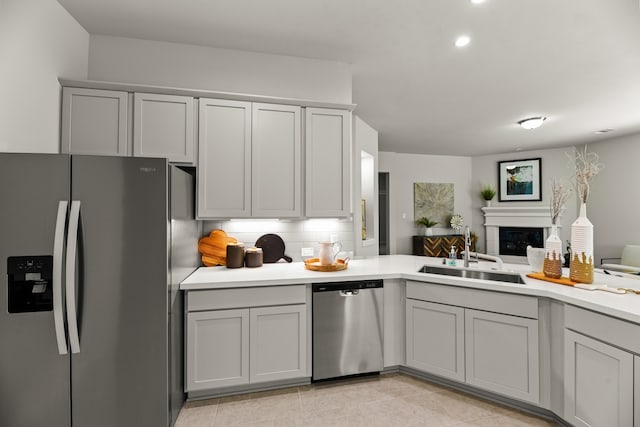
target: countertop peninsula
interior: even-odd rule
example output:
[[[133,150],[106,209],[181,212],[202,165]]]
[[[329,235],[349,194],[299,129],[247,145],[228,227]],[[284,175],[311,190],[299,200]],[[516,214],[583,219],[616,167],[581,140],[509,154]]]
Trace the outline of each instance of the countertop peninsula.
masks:
[[[325,283],[373,279],[400,279],[518,294],[549,298],[640,324],[640,295],[632,293],[622,294],[615,294],[598,290],[591,291],[547,282],[526,277],[526,274],[532,272],[527,264],[504,264],[504,271],[520,273],[527,284],[516,284],[474,279],[444,276],[417,272],[424,265],[442,265],[442,259],[421,256],[401,255],[388,255],[351,260],[347,269],[336,272],[316,272],[305,269],[303,262],[266,264],[258,268],[248,268],[230,269],[222,266],[216,267],[201,267],[181,283],[180,290],[190,291],[267,286],[282,286],[298,284]],[[634,289],[640,289],[640,280],[606,274],[597,268],[594,274],[594,284]],[[473,268],[488,270],[495,268],[495,264],[486,260],[471,264]],[[458,269],[462,264],[462,260],[458,260]],[[568,268],[563,274],[568,277]]]

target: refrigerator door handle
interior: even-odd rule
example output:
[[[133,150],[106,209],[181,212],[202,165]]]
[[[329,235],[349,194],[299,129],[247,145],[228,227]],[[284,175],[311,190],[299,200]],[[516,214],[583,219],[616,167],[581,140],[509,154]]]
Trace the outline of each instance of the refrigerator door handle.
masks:
[[[80,205],[80,201],[72,201],[71,206],[69,220],[67,240],[66,265],[66,307],[69,338],[72,353],[79,353],[80,351],[77,316],[76,301],[76,264]]]
[[[52,279],[53,285],[53,300],[54,322],[56,336],[59,354],[64,355],[68,353],[64,321],[63,305],[62,282],[62,268],[64,252],[64,237],[67,215],[68,201],[59,201],[54,238],[53,259],[53,275]]]

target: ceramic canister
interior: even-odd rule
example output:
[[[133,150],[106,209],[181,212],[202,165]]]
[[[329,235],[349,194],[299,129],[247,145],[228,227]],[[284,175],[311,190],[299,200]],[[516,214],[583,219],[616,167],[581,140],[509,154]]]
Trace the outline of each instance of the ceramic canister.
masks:
[[[263,253],[262,248],[253,247],[246,250],[245,257],[245,266],[249,268],[261,267],[263,264]]]
[[[244,245],[240,243],[235,244],[230,242],[227,246],[226,251],[227,258],[226,261],[228,268],[239,268],[243,267],[244,263]]]

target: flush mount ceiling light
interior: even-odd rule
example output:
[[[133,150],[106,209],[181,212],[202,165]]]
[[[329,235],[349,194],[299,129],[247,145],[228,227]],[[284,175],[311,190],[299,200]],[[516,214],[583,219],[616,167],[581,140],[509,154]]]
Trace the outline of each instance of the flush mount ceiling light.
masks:
[[[523,128],[528,130],[535,129],[541,126],[546,119],[546,117],[541,116],[539,117],[533,117],[524,119],[518,122],[519,125]]]
[[[469,36],[465,35],[461,35],[456,39],[454,44],[455,44],[456,47],[461,48],[467,46],[470,42],[471,40]]]
[[[607,128],[606,129],[602,129],[594,132],[596,134],[603,134],[608,133],[613,131],[615,129]]]

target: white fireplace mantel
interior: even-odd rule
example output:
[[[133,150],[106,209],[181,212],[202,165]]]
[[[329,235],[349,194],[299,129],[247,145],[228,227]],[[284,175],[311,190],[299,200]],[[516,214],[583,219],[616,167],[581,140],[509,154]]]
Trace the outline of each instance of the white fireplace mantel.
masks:
[[[498,206],[500,207],[482,207],[485,219],[486,243],[487,254],[494,255],[499,255],[499,227],[527,227],[544,228],[544,240],[549,236],[551,227],[550,206],[528,206],[506,207]],[[507,257],[504,261],[513,262],[526,262],[526,257]],[[558,228],[560,226],[558,221]]]

